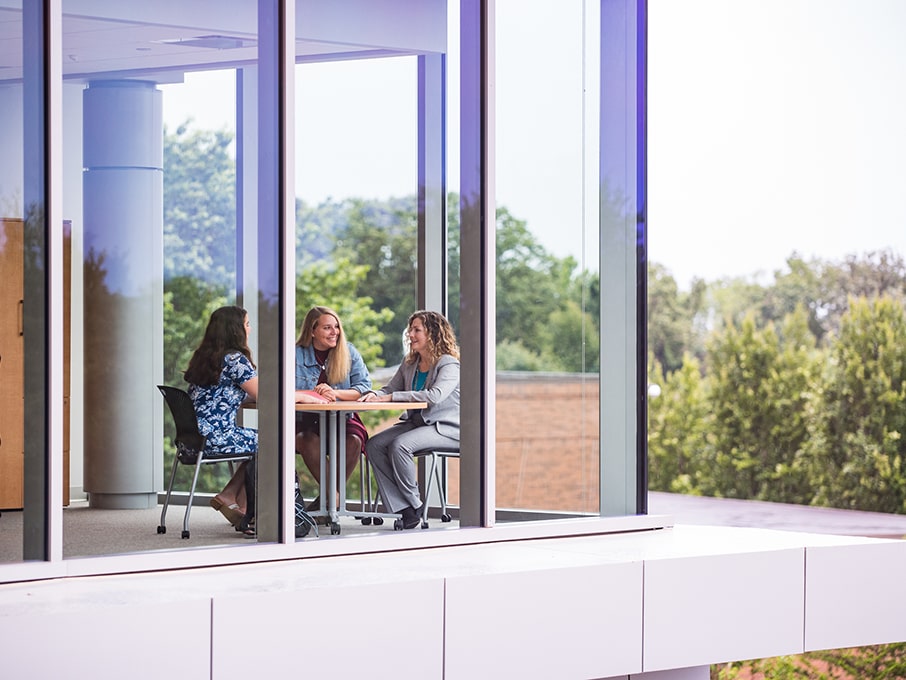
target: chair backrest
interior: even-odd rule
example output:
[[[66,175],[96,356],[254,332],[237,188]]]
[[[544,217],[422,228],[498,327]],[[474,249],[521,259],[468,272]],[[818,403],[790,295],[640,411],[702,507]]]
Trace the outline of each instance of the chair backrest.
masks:
[[[177,387],[162,385],[156,386],[162,394],[169,408],[176,427],[176,437],[177,453],[184,464],[195,464],[199,452],[203,449],[206,437],[199,432],[196,414],[193,403],[187,392]]]

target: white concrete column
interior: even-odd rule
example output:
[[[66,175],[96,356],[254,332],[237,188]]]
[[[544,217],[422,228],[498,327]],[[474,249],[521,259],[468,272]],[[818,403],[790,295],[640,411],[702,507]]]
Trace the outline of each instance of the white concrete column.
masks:
[[[163,284],[163,149],[162,94],[152,82],[121,80],[91,82],[83,95],[84,235],[84,419],[85,485],[91,507],[114,508],[143,508],[156,506],[158,490],[162,488],[162,401],[155,387],[162,378]]]

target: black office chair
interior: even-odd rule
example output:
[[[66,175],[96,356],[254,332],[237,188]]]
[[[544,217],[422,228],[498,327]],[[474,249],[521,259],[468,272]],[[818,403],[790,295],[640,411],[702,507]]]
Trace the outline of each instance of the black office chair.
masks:
[[[176,452],[167,489],[157,533],[166,534],[166,516],[177,471],[178,465],[195,466],[194,473],[183,522],[182,539],[190,538],[189,519],[199,472],[202,465],[227,462],[232,476],[234,469],[233,463],[250,460],[254,457],[254,453],[225,450],[205,453],[204,446],[207,438],[199,432],[194,405],[187,392],[177,387],[157,385],[167,404],[176,426]]]

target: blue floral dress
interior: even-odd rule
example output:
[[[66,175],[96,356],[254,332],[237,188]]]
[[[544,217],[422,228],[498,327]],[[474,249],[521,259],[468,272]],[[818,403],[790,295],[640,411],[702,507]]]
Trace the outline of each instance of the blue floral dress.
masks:
[[[207,437],[204,451],[211,452],[226,449],[237,452],[257,452],[258,444],[258,431],[252,428],[240,427],[236,425],[236,415],[240,406],[248,395],[240,386],[250,379],[257,376],[256,370],[245,356],[237,351],[224,356],[223,367],[219,381],[216,385],[205,386],[189,385],[188,392],[194,404],[200,432]]]

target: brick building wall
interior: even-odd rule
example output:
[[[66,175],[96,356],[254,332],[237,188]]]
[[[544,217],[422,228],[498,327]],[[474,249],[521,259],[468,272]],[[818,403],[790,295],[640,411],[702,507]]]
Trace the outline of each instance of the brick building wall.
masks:
[[[501,372],[497,375],[496,404],[496,506],[501,509],[546,510],[588,513],[598,513],[599,429],[598,406],[599,389],[597,374],[560,374]],[[458,504],[458,461],[450,461],[449,496],[451,504]]]

